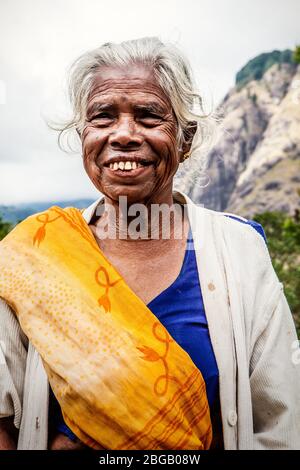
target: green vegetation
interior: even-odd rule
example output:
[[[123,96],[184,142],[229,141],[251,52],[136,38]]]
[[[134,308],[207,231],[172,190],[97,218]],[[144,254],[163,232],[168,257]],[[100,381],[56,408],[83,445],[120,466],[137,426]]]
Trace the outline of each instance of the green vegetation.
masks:
[[[2,216],[0,214],[0,240],[2,240],[9,232],[13,227],[11,223],[5,222],[2,220]]]
[[[269,250],[273,265],[280,281],[283,283],[286,296],[294,318],[298,334],[300,337],[300,213],[297,211],[294,218],[280,212],[268,212],[254,216],[253,219],[262,224],[267,238]]]
[[[272,65],[276,63],[280,64],[285,63],[293,63],[293,52],[288,49],[283,51],[275,50],[269,53],[263,53],[248,62],[236,75],[236,85],[239,90],[245,85],[252,80],[257,80],[261,79],[264,74]]]
[[[297,45],[294,51],[293,52],[293,61],[298,64],[300,64],[300,45]]]

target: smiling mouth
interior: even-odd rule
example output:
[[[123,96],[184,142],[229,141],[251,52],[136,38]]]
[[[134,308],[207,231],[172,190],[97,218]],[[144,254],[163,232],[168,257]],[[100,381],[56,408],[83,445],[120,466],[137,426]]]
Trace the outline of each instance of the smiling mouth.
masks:
[[[154,164],[154,162],[145,160],[137,159],[129,160],[124,159],[120,160],[117,160],[109,162],[107,162],[104,166],[114,172],[122,172],[127,173],[136,172],[136,170],[139,170],[143,168],[148,167]]]

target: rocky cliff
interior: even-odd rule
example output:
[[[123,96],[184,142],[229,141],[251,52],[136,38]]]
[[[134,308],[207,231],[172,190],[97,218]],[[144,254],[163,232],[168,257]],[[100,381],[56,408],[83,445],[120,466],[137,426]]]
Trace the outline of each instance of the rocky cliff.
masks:
[[[195,165],[186,166],[177,176],[176,185],[191,196],[194,201],[212,209],[236,213],[248,217],[261,212],[278,210],[293,214],[300,205],[300,66],[287,59],[280,60],[287,55],[285,50],[285,56],[265,69],[259,79],[248,79],[242,69],[236,77],[242,77],[225,97],[219,107],[223,115],[219,137],[207,155],[207,167],[201,179],[194,181]],[[267,53],[263,58],[270,61]]]

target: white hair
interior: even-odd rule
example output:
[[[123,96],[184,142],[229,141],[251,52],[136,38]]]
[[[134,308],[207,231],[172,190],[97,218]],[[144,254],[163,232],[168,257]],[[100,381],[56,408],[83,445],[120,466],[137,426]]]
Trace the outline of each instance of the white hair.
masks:
[[[68,131],[77,129],[80,134],[85,126],[87,105],[90,93],[92,89],[95,75],[101,73],[101,67],[110,66],[128,67],[133,64],[140,64],[151,68],[161,88],[170,101],[175,116],[177,120],[177,142],[180,149],[185,142],[192,143],[191,153],[197,150],[205,138],[207,138],[211,128],[210,119],[212,115],[204,115],[202,99],[196,90],[189,63],[182,53],[178,48],[171,44],[165,44],[156,37],[147,37],[118,43],[106,43],[99,47],[83,54],[74,62],[71,68],[69,78],[69,96],[73,111],[72,118],[60,126],[55,128],[60,131],[59,140],[60,147],[62,136]],[[197,131],[192,141],[191,128],[197,126]]]

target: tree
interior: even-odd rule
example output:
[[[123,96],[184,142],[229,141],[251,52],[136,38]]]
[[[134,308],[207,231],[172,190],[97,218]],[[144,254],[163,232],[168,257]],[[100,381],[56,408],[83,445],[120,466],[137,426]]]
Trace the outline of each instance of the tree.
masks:
[[[10,231],[13,227],[12,224],[8,223],[9,222],[4,222],[1,215],[0,216],[0,240],[2,240]]]
[[[293,52],[293,61],[297,63],[298,64],[300,64],[300,44],[299,46],[298,44]]]

